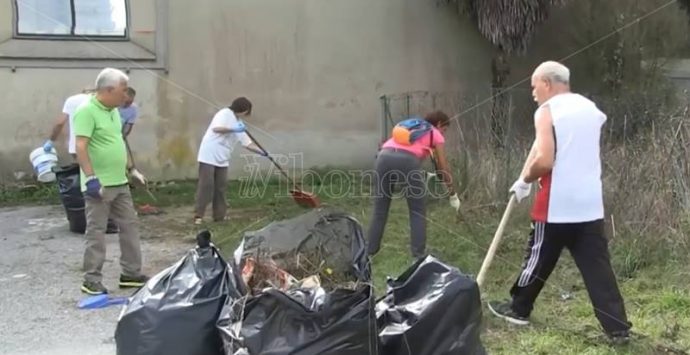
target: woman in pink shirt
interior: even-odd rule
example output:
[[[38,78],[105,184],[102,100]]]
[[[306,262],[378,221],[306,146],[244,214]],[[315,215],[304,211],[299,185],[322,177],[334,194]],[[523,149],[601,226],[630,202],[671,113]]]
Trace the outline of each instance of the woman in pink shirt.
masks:
[[[418,258],[425,256],[426,236],[426,205],[425,201],[426,189],[425,181],[426,173],[421,167],[422,161],[433,154],[440,172],[449,192],[451,205],[457,212],[460,203],[453,184],[448,164],[445,156],[444,145],[445,140],[443,135],[450,123],[449,117],[443,111],[435,111],[425,115],[424,120],[431,124],[432,128],[412,143],[408,145],[398,143],[392,138],[388,139],[382,146],[375,163],[374,185],[373,192],[374,207],[368,233],[368,255],[374,255],[379,251],[391,201],[393,183],[399,183],[403,185],[402,193],[407,200],[410,217],[411,240],[410,245],[413,257]]]

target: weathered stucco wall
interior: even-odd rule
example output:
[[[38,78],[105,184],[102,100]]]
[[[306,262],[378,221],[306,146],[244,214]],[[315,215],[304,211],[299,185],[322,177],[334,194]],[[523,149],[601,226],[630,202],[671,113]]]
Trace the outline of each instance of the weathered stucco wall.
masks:
[[[489,81],[489,48],[467,21],[461,20],[451,9],[436,6],[434,1],[398,0],[369,1],[293,0],[236,1],[206,0],[191,5],[189,1],[171,0],[167,6],[167,71],[136,69],[136,64],[121,63],[120,68],[130,67],[131,85],[137,89],[142,115],[131,136],[132,144],[138,163],[147,174],[155,178],[196,177],[196,153],[201,137],[216,110],[240,94],[249,97],[255,104],[253,115],[248,121],[257,138],[273,153],[303,153],[305,167],[324,165],[368,166],[372,162],[380,135],[380,95],[411,90],[464,90]],[[8,68],[0,68],[0,79],[6,91],[0,97],[0,120],[4,126],[0,133],[0,173],[8,179],[18,170],[29,171],[28,153],[43,142],[66,97],[92,82],[99,68],[79,69],[19,68],[14,73]],[[239,149],[233,162],[232,177],[243,173]],[[133,33],[146,33],[145,24],[157,23],[147,18],[132,29]],[[157,12],[149,8],[136,12],[134,7],[132,17],[154,16]],[[0,17],[6,17],[11,8],[0,4]],[[142,39],[147,49],[153,50],[154,44],[149,37]],[[67,162],[66,150],[61,149],[61,158]]]

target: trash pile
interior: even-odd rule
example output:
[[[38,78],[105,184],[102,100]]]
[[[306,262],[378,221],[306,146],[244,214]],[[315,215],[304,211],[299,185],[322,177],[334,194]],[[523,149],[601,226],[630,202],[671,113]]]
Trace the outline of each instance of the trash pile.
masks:
[[[374,307],[375,303],[362,228],[356,220],[344,213],[326,209],[318,209],[289,220],[274,222],[259,230],[245,233],[242,242],[235,252],[235,261],[242,271],[242,279],[249,287],[249,296],[236,300],[228,300],[218,322],[226,354],[306,354],[375,354],[378,342]]]
[[[365,243],[361,227],[358,222],[346,214],[327,210],[316,210],[289,220],[274,222],[260,230],[245,233],[241,245],[235,252],[235,262],[242,267],[242,278],[254,295],[267,287],[277,288],[284,291],[293,286],[299,287],[303,281],[315,282],[325,289],[331,290],[341,288],[355,289],[358,282],[369,282],[370,278],[367,261]]]
[[[469,277],[431,257],[418,261],[397,279],[388,279],[388,293],[377,303],[371,284],[371,274],[361,225],[347,213],[326,208],[312,210],[295,218],[274,222],[259,230],[246,232],[230,261],[226,262],[212,243],[208,232],[202,232],[197,238],[198,245],[174,265],[156,275],[134,295],[122,311],[115,335],[118,354],[252,355],[257,354],[384,354],[466,354],[479,355],[485,353],[479,338],[481,312],[478,287]]]

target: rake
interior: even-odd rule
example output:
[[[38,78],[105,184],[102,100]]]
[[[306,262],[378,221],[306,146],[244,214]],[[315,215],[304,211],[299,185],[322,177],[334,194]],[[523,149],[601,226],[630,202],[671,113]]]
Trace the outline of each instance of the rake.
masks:
[[[262,146],[252,135],[247,129],[245,132],[254,143],[264,152],[266,157],[274,164],[293,187],[289,192],[296,203],[302,207],[309,208],[315,208],[320,206],[320,202],[317,196],[311,193],[306,192],[300,189],[296,182],[288,175],[285,171],[268,153]]]

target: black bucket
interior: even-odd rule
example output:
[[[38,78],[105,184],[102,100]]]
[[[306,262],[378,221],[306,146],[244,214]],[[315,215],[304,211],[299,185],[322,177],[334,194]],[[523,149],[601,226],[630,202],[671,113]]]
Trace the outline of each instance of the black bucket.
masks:
[[[80,234],[84,234],[86,229],[86,225],[85,208],[66,208],[67,218],[69,222],[69,228],[71,232]],[[112,219],[108,219],[106,234],[115,234],[119,232],[119,229],[115,223]]]
[[[84,201],[80,185],[80,171],[78,163],[64,166],[56,167],[53,168],[56,178],[58,190],[61,202],[66,209],[78,209],[84,207]]]
[[[60,199],[66,212],[70,231],[84,235],[86,227],[85,204],[80,184],[80,170],[78,164],[74,163],[66,166],[55,167],[52,169],[56,176]],[[112,219],[108,219],[108,223],[106,233],[111,234],[118,233],[119,229],[116,224]]]
[[[84,207],[80,208],[74,208],[76,209],[66,208],[67,218],[69,222],[69,230],[74,233],[83,234],[85,233],[86,227],[85,208]]]

